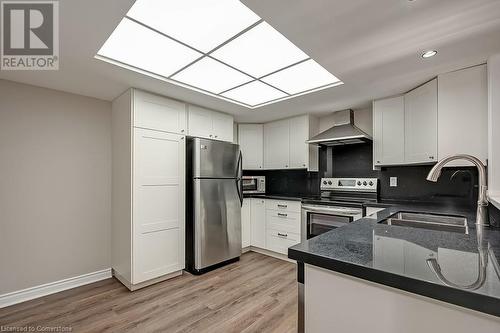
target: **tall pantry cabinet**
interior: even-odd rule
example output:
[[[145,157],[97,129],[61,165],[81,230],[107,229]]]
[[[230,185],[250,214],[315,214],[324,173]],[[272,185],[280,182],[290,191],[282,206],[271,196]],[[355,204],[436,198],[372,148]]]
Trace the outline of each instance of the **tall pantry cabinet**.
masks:
[[[130,89],[112,102],[112,261],[113,275],[131,290],[137,289],[181,274],[185,264],[185,137],[187,130],[186,104],[134,89]]]

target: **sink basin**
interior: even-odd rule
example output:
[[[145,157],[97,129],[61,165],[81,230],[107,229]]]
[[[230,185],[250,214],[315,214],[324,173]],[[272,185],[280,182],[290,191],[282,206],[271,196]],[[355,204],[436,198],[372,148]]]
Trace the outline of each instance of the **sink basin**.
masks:
[[[464,234],[468,234],[467,220],[465,217],[433,214],[404,212],[399,212],[380,222],[382,224],[426,229],[451,232],[455,232]]]

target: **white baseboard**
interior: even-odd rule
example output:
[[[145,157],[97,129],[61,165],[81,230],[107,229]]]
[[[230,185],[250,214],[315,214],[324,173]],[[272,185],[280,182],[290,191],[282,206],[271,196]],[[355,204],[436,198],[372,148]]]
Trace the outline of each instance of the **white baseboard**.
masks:
[[[23,302],[55,293],[92,283],[112,277],[111,267],[103,270],[90,273],[53,282],[29,288],[5,294],[0,295],[0,308],[5,307]]]

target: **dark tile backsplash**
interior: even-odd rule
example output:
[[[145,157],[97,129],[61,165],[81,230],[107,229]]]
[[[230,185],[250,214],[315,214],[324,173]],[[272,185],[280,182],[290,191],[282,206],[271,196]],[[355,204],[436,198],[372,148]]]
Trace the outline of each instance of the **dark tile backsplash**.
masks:
[[[432,166],[428,165],[415,166],[387,167],[377,170],[373,170],[372,161],[372,143],[320,148],[320,172],[308,172],[304,170],[286,170],[244,171],[244,175],[266,175],[266,190],[267,194],[290,195],[315,195],[319,193],[319,182],[321,177],[371,177],[379,179],[380,187],[379,195],[381,199],[390,200],[452,201],[459,201],[465,204],[474,204],[477,197],[477,171],[474,167],[466,168],[446,168],[437,183],[433,183],[426,180],[427,175]],[[398,187],[389,187],[389,177],[398,177]]]
[[[253,171],[249,170],[244,170],[243,175],[266,175],[266,193],[274,195],[305,196],[310,196],[319,194],[319,179],[318,172],[309,172],[305,170],[266,170],[262,171],[258,170]]]
[[[444,169],[437,183],[430,182],[426,180],[427,175],[433,165],[403,166],[385,167],[380,170],[373,170],[372,163],[372,155],[373,151],[371,143],[341,146],[330,148],[323,147],[320,152],[321,165],[331,165],[331,168],[322,169],[320,173],[322,177],[375,177],[379,179],[380,187],[379,195],[381,199],[392,200],[447,201],[459,201],[465,204],[473,204],[477,199],[477,190],[478,176],[477,171],[474,167],[458,168],[453,167]],[[390,187],[390,177],[397,177],[398,187]],[[327,163],[330,155],[332,163]]]

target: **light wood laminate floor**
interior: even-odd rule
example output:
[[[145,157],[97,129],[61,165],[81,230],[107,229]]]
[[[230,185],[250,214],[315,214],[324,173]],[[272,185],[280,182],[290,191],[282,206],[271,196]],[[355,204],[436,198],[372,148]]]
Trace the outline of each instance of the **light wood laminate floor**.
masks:
[[[9,307],[0,309],[0,325],[22,327],[71,327],[73,332],[241,332],[296,332],[297,306],[296,268],[295,264],[252,252],[243,254],[240,261],[200,276],[194,276],[188,273],[181,276],[131,293],[115,279],[109,279]]]

